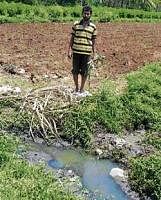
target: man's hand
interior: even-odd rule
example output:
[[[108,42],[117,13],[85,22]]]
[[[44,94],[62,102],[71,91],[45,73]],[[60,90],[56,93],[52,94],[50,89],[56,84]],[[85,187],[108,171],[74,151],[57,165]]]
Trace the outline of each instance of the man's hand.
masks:
[[[70,51],[68,51],[68,58],[71,59],[72,57],[72,52]]]
[[[94,52],[92,52],[91,59],[94,59],[96,55],[96,53]]]

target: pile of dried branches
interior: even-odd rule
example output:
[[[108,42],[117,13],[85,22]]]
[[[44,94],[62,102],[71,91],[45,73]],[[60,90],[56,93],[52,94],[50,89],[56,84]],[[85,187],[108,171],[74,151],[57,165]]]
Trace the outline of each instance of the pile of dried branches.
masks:
[[[53,86],[55,87],[50,87],[34,89],[30,90],[27,94],[23,95],[23,92],[15,94],[10,93],[0,96],[0,100],[6,100],[15,101],[21,104],[20,111],[17,115],[25,116],[24,121],[29,128],[29,134],[35,142],[35,137],[38,135],[42,137],[47,143],[50,143],[51,139],[56,138],[60,143],[61,141],[60,133],[62,128],[64,117],[68,112],[70,112],[69,108],[80,101],[81,101],[81,97],[75,95],[71,89],[66,87],[60,86]],[[89,66],[89,71],[97,69],[99,66],[99,62],[102,62],[105,57],[98,55],[90,61]],[[12,70],[12,65],[9,69],[8,67],[7,70]],[[89,76],[90,78],[90,73]]]
[[[60,128],[63,120],[63,116],[68,113],[70,107],[77,101],[72,94],[72,92],[69,88],[61,87],[49,87],[47,88],[42,88],[33,90],[27,93],[24,99],[22,104],[20,113],[24,112],[27,113],[30,118],[28,122],[29,124],[29,133],[34,141],[35,141],[35,134],[36,132],[40,134],[43,139],[48,143],[49,143],[51,138],[56,138],[61,144],[61,140],[58,129],[59,126]]]

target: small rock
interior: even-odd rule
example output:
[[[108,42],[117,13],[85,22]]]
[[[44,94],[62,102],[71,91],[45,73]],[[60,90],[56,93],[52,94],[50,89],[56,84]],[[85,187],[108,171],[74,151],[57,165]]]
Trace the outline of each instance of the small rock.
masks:
[[[56,75],[53,75],[52,78],[55,79],[60,78]]]
[[[116,178],[123,180],[125,177],[124,172],[125,171],[119,168],[113,168],[110,172],[110,174],[112,177],[118,179]]]
[[[68,170],[66,174],[68,177],[73,177],[74,176],[74,172],[72,170]]]
[[[21,70],[20,68],[17,72],[17,74],[24,75],[25,74],[25,70],[21,68]]]

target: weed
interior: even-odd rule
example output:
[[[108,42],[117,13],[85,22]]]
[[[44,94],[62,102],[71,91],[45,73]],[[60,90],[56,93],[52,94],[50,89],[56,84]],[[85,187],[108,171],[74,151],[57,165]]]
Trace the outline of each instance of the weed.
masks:
[[[161,158],[160,154],[156,154],[148,157],[142,157],[133,159],[129,162],[131,162],[130,166],[129,179],[133,189],[138,192],[143,196],[147,196],[154,200],[159,200],[161,197],[161,186],[160,188],[161,180]]]

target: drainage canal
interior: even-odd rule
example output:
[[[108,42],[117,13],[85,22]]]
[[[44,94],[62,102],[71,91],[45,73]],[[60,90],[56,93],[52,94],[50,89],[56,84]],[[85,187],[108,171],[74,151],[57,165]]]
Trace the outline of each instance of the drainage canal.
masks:
[[[126,200],[128,199],[124,192],[121,189],[121,188],[109,174],[112,168],[114,168],[118,167],[118,165],[109,161],[110,160],[98,160],[91,156],[87,156],[71,150],[63,150],[65,151],[60,151],[55,154],[55,158],[48,161],[48,165],[53,168],[58,169],[67,167],[72,169],[77,172],[77,174],[81,177],[81,181],[82,183],[87,189],[95,194],[95,199],[100,200],[107,199],[122,200]]]
[[[83,186],[88,189],[91,194],[89,199],[92,200],[128,200],[128,199],[127,195],[123,192],[120,186],[109,174],[112,168],[115,168],[119,166],[115,163],[114,163],[109,160],[99,160],[92,156],[86,155],[85,153],[74,151],[76,150],[69,150],[59,149],[54,147],[42,145],[37,145],[33,144],[31,149],[29,158],[31,161],[31,156],[34,161],[33,155],[35,155],[40,158],[40,156],[45,163],[51,168],[56,170],[61,169],[66,169],[74,171],[80,178],[80,180]]]

